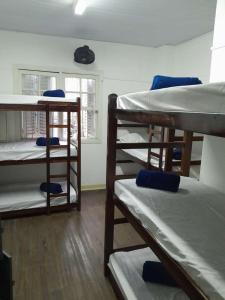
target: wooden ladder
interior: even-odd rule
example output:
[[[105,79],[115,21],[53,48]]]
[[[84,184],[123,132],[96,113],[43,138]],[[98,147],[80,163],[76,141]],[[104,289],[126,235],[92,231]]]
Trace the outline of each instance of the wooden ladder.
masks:
[[[48,187],[47,190],[47,213],[50,214],[51,208],[51,199],[62,197],[67,197],[67,205],[69,210],[70,200],[70,182],[71,178],[70,174],[71,158],[71,151],[70,147],[71,141],[71,112],[67,110],[67,124],[50,124],[50,112],[49,105],[47,105],[46,114],[46,158],[47,162],[46,166],[47,188],[50,184],[52,179],[62,178],[66,179],[67,185],[67,191],[63,193],[55,194],[51,194]],[[51,155],[51,150],[55,150],[56,149],[67,149],[67,156],[66,158],[67,170],[66,174],[56,174],[52,175],[51,172],[51,166],[52,162]],[[50,137],[51,133],[50,131],[54,128],[62,128],[60,129],[66,128],[67,130],[67,144],[65,145],[50,145]]]

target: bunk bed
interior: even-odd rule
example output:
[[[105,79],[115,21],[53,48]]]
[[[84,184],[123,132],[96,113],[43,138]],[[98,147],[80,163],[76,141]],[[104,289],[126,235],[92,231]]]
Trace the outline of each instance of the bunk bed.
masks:
[[[129,100],[127,106],[121,108],[121,99],[114,94],[109,96],[108,117],[107,187],[105,226],[104,271],[110,280],[118,299],[209,299],[225,299],[225,271],[224,256],[225,244],[219,233],[225,229],[225,217],[224,194],[217,191],[192,178],[187,177],[190,169],[191,151],[193,132],[220,137],[225,137],[225,100],[224,83],[203,86],[202,91],[197,87],[197,93],[193,87],[178,88],[180,99],[186,99],[190,96],[192,103],[197,100],[198,110],[194,105],[187,109],[181,108],[176,110],[169,105],[162,107],[155,107],[155,111],[150,107],[140,108],[143,98],[143,93],[139,93],[122,97],[140,100],[139,107],[130,107]],[[166,149],[166,171],[170,171],[172,167],[171,148],[176,147],[182,147],[181,172],[181,183],[179,193],[174,193],[138,187],[135,182],[134,176],[126,176],[116,175],[117,149],[146,149],[150,147]],[[163,143],[157,142],[125,143],[118,142],[117,137],[118,124],[120,120],[169,128],[169,140]],[[145,260],[160,261],[171,276],[175,279],[180,288],[175,288],[144,282],[141,276],[143,264]],[[130,223],[143,239],[143,244],[114,249],[114,226]],[[174,135],[175,129],[184,130],[184,140],[175,142]],[[173,99],[177,89],[163,90],[165,99]],[[122,212],[122,217],[116,217],[115,208]],[[205,96],[203,104],[197,99]],[[145,96],[150,98],[149,91]],[[204,103],[209,103],[208,107]]]
[[[0,143],[0,166],[46,164],[46,182],[48,187],[51,182],[59,181],[62,187],[63,192],[56,194],[52,194],[49,189],[46,193],[40,191],[40,182],[16,183],[11,183],[7,185],[0,184],[0,212],[2,219],[47,213],[48,214],[55,211],[64,211],[76,208],[80,211],[81,205],[81,151],[80,108],[80,97],[74,102],[66,101],[62,98],[31,96],[0,96],[0,111],[13,111],[24,112],[26,111],[45,112],[46,118],[46,146],[41,147],[35,145],[35,140],[23,140],[16,142],[4,143]],[[55,128],[66,130],[67,134],[67,140],[57,145],[50,145],[50,141],[51,131]],[[67,124],[54,124],[51,120],[51,112],[61,112],[67,114]],[[66,169],[65,174],[52,174],[51,165],[57,163],[66,163]],[[77,118],[77,137],[75,141],[71,137],[71,113],[75,113]]]

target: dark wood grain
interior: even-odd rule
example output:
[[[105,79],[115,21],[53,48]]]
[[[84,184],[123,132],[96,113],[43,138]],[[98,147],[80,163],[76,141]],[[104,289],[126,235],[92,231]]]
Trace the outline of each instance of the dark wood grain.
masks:
[[[27,218],[3,221],[4,229],[3,243],[5,250],[13,257],[13,277],[15,281],[14,294],[16,300],[98,300],[116,300],[110,284],[103,274],[103,256],[105,200],[105,191],[100,191],[96,192],[82,192],[82,211],[80,213],[75,210],[71,212],[65,212],[48,216],[45,215]],[[115,247],[131,246],[133,242],[140,242],[139,237],[129,225],[118,225],[116,229],[115,240]],[[118,218],[120,214],[116,212]]]

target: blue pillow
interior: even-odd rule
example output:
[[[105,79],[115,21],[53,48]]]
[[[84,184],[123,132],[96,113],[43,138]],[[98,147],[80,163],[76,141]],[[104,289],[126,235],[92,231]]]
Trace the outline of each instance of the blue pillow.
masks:
[[[176,287],[178,286],[176,282],[170,275],[164,267],[161,262],[151,261],[146,261],[143,266],[143,270],[142,277],[145,282],[150,282],[154,283],[169,286]]]
[[[36,144],[38,146],[46,146],[46,138],[44,137],[39,137],[38,139],[37,137]]]
[[[196,77],[171,77],[159,75],[155,75],[157,76],[154,76],[153,81],[151,88],[151,90],[155,90],[165,88],[180,86],[197,85],[203,83]]]
[[[38,139],[37,137],[36,144],[38,146],[45,146],[47,145],[46,138],[44,137],[39,137]],[[49,140],[49,144],[52,145],[60,145],[59,138],[57,137],[51,137]]]
[[[144,170],[140,170],[136,178],[136,182],[137,186],[146,188],[155,189],[173,192],[177,192],[179,188],[180,180],[180,176],[174,173],[168,172],[155,171],[143,169]]]
[[[65,98],[65,94],[63,90],[59,89],[55,90],[48,90],[43,93],[43,96],[48,97],[60,97]]]
[[[58,183],[50,183],[48,187],[47,183],[41,183],[40,188],[41,191],[46,192],[48,191],[53,194],[59,194],[63,192],[61,185]]]
[[[50,140],[50,145],[60,145],[59,138],[57,137],[51,137]]]

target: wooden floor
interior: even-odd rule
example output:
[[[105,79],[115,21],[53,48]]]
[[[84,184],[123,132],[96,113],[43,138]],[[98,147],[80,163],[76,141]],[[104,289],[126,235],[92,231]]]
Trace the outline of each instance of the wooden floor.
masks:
[[[13,274],[15,282],[14,295],[14,300],[75,300],[79,299],[86,300],[116,300],[110,284],[103,274],[103,256],[104,234],[104,211],[105,191],[98,191],[96,192],[86,192],[82,194],[82,210],[80,213],[76,211],[45,216],[33,217],[4,221],[4,229],[3,242],[4,248],[13,258]],[[118,225],[116,232],[116,246],[132,245],[140,240],[134,231],[127,225]]]

